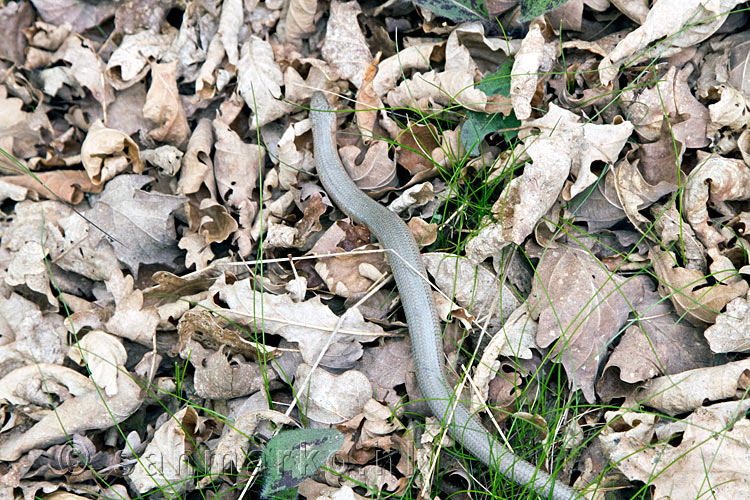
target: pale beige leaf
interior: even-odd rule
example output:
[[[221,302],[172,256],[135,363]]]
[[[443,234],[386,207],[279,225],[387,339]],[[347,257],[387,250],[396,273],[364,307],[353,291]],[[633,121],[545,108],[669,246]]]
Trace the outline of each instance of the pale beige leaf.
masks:
[[[708,209],[709,205],[721,211],[727,201],[750,199],[750,168],[742,161],[709,154],[699,150],[698,155],[699,164],[689,177],[685,187],[683,198],[683,212],[698,236],[707,248],[714,247],[727,240],[717,229],[709,217]],[[735,215],[730,213],[724,215]]]
[[[341,2],[337,0],[332,0],[330,8],[330,16],[328,20],[325,38],[321,52],[325,60],[337,68],[343,77],[349,80],[357,87],[361,86],[366,70],[372,59],[372,55],[357,20],[357,16],[362,12],[358,2],[354,0],[347,2]]]
[[[361,155],[360,148],[354,145],[343,146],[339,151],[342,162],[350,175],[359,188],[367,192],[377,191],[397,185],[396,172],[396,162],[389,157],[389,144],[384,141],[374,141],[369,145],[361,162],[356,161]]]
[[[677,267],[673,253],[654,247],[649,252],[656,275],[659,279],[659,292],[661,296],[671,300],[679,314],[686,315],[687,320],[699,326],[705,323],[714,323],[717,316],[728,302],[737,297],[744,295],[748,290],[748,284],[738,274],[736,270],[716,274],[715,278],[717,282],[710,285],[705,275],[698,270]]]
[[[301,364],[297,369],[294,386],[295,393],[299,395],[299,410],[308,418],[316,422],[327,424],[338,424],[350,419],[361,412],[372,396],[372,389],[369,381],[365,375],[355,370],[350,370],[337,375],[332,374],[320,368],[311,374],[311,367],[306,364]],[[309,378],[309,385],[302,385]]]
[[[16,293],[12,293],[7,297],[0,296],[0,377],[4,376],[14,369],[26,365],[41,363],[60,364],[63,360],[67,333],[61,316],[54,314],[43,314],[37,305]]]
[[[82,201],[85,193],[100,193],[103,186],[94,184],[90,179],[85,171],[77,170],[54,170],[56,171],[35,173],[35,178],[28,175],[23,175],[0,177],[2,181],[26,188],[36,194],[35,198],[58,199],[76,205]]]
[[[104,127],[101,122],[96,122],[89,130],[81,147],[81,157],[83,165],[91,181],[95,185],[103,184],[132,165],[133,172],[140,173],[144,169],[140,158],[139,147],[128,135],[120,131]]]
[[[284,83],[282,71],[274,58],[273,49],[269,43],[252,35],[242,47],[237,77],[238,92],[253,113],[250,119],[251,128],[261,127],[279,118],[295,108],[283,102],[281,87]]]
[[[651,88],[624,90],[622,96],[623,102],[628,103],[629,118],[635,125],[635,131],[648,141],[656,141],[662,137],[665,120],[669,120],[669,140],[671,145],[672,137],[689,148],[698,148],[707,146],[706,127],[709,121],[709,110],[694,97],[688,79],[693,71],[693,66],[689,64],[678,71],[677,67],[671,66],[665,75]]]
[[[296,303],[287,296],[276,296],[267,292],[263,293],[252,290],[252,283],[248,278],[229,285],[221,278],[210,288],[211,296],[221,299],[229,308],[224,308],[210,300],[204,305],[224,318],[252,328],[260,328],[267,333],[284,337],[287,341],[297,343],[305,362],[312,365],[323,349],[339,318],[316,297],[307,301]],[[365,321],[357,310],[351,310],[346,316],[333,342],[327,350],[321,361],[321,365],[336,368],[347,368],[362,355],[362,342],[370,342],[386,333],[379,326]]]
[[[182,492],[191,490],[194,480],[194,473],[192,465],[186,461],[185,457],[191,455],[195,448],[194,434],[198,433],[200,419],[196,411],[191,405],[176,413],[168,420],[157,428],[153,437],[132,470],[127,476],[130,484],[140,494],[159,488],[171,497],[179,496]]]
[[[87,39],[71,35],[66,40],[61,48],[56,52],[55,59],[61,59],[71,64],[70,73],[81,87],[85,87],[99,103],[105,106],[114,100],[114,92],[105,75],[105,65]]]
[[[750,406],[750,401],[746,400],[737,402],[733,401],[698,409],[682,421],[665,427],[663,418],[659,426],[654,425],[659,416],[627,410],[620,412],[608,412],[607,419],[611,424],[603,430],[599,438],[608,457],[627,478],[634,481],[648,482],[654,488],[653,497],[661,499],[694,498],[710,497],[719,500],[733,500],[747,497],[750,493],[746,471],[750,467],[748,443],[750,439],[750,427],[746,418],[741,418]]]
[[[113,296],[115,301],[115,312],[106,324],[106,330],[115,335],[149,346],[153,345],[153,340],[159,320],[159,316],[155,308],[151,307],[143,308],[143,292],[134,288],[134,281],[132,276],[124,276],[120,270],[116,269],[106,282],[107,288]]]
[[[190,130],[180,98],[176,80],[176,60],[175,62],[151,65],[151,72],[152,82],[147,95],[143,110],[144,117],[157,124],[157,128],[150,130],[148,135],[157,141],[167,143],[177,147],[182,147],[190,134]]]
[[[213,175],[213,163],[210,155],[214,141],[212,123],[208,118],[202,118],[192,131],[183,160],[177,191],[179,194],[186,195],[196,193],[204,183],[210,191],[215,197],[215,183]]]
[[[546,41],[543,31],[545,27],[543,22],[535,20],[531,24],[518,52],[515,57],[511,73],[511,80],[510,97],[517,118],[523,120],[528,119],[531,114],[531,101],[536,92],[538,83],[552,67],[559,54],[559,45],[557,40]]]
[[[466,258],[440,253],[424,253],[422,258],[428,272],[433,278],[438,288],[471,313],[476,319],[476,324],[481,326],[488,325],[489,333],[494,334],[502,324],[520,304],[511,288],[485,267],[475,263]]]
[[[750,112],[748,111],[746,99],[742,93],[735,89],[729,86],[723,86],[719,88],[720,96],[719,101],[708,106],[709,111],[712,124],[712,132],[718,132],[718,128],[725,127],[735,131],[743,129],[747,127],[750,121]]]
[[[129,267],[136,275],[141,264],[160,263],[171,266],[179,253],[176,247],[176,237],[172,212],[182,205],[184,198],[153,192],[147,192],[139,189],[153,180],[147,176],[129,175],[121,175],[108,182],[102,194],[92,198],[92,207],[85,212],[86,217],[113,239],[112,244],[118,259]]]
[[[317,0],[291,0],[289,4],[289,8],[286,15],[286,41],[297,46],[300,46],[305,36],[315,31],[315,16],[318,6]]]
[[[80,366],[86,366],[90,377],[97,387],[103,389],[106,395],[111,397],[117,395],[118,389],[118,377],[129,377],[130,375],[122,371],[127,359],[127,353],[120,340],[106,332],[94,330],[88,333],[74,345],[70,346],[67,356]]]
[[[606,356],[606,348],[626,321],[632,307],[642,299],[643,287],[637,280],[625,281],[609,273],[597,259],[581,249],[562,247],[546,250],[540,261],[529,302],[529,307],[533,315],[538,315],[537,343],[542,347],[553,345],[552,353],[564,366],[573,387],[582,389],[587,402],[595,401],[594,385],[600,361]]]
[[[432,43],[418,44],[401,50],[396,54],[382,61],[378,66],[378,71],[372,82],[372,86],[374,94],[381,98],[397,86],[397,81],[401,78],[403,74],[407,74],[414,70],[427,70],[430,68],[432,55],[436,48],[439,48],[443,43]]]
[[[67,370],[63,380],[69,380],[73,372],[80,381],[81,388],[76,394],[55,407],[54,411],[47,412],[41,419],[24,432],[8,432],[0,445],[0,460],[15,461],[24,453],[35,448],[45,448],[55,444],[66,442],[72,434],[83,434],[88,431],[107,429],[127,419],[139,408],[145,394],[132,375],[118,377],[117,396],[110,397],[98,392],[86,377],[70,370],[55,366],[54,369]],[[40,378],[40,364],[19,369],[28,371],[22,376],[25,381],[36,380],[40,397],[44,399],[44,405],[50,401],[50,395],[45,394],[49,389],[49,384],[44,384]],[[7,376],[19,377],[14,371]],[[5,387],[5,383],[0,383],[0,387]]]
[[[718,316],[715,324],[706,329],[705,336],[709,343],[712,351],[717,353],[738,352],[746,352],[750,351],[750,304],[746,298],[738,297],[728,303],[726,307],[726,311]]]
[[[607,57],[603,59],[599,65],[599,73],[602,84],[607,85],[617,76],[620,66],[630,57],[646,48],[650,43],[667,36],[666,46],[686,47],[696,45],[710,36],[721,27],[732,8],[741,2],[737,0],[718,0],[707,2],[700,0],[661,0],[653,5],[641,26],[628,34]]]
[[[175,37],[175,32],[171,31],[164,34],[159,34],[148,31],[142,31],[132,34],[126,34],[119,46],[110,56],[106,66],[106,74],[110,83],[118,90],[122,90],[131,86],[143,78],[147,73],[149,68],[148,61],[160,60],[169,48]]]
[[[355,253],[347,254],[346,252],[356,249],[373,250],[374,246],[367,244],[369,240],[369,233],[361,226],[354,226],[343,221],[338,221],[329,228],[318,240],[311,250],[312,255],[322,255],[339,252],[343,252],[341,256],[330,258],[320,259],[315,265],[315,269],[324,281],[331,292],[344,297],[349,297],[356,293],[368,291],[374,282],[360,273],[360,269],[363,264],[375,267],[382,274],[387,271],[384,254],[380,253]]]

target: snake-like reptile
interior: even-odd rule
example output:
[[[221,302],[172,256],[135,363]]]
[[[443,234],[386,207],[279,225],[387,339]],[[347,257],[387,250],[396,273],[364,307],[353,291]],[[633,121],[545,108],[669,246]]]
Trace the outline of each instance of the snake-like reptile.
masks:
[[[544,499],[571,500],[580,497],[575,491],[514,454],[493,437],[467,409],[456,401],[456,394],[448,384],[444,375],[441,330],[434,301],[416,243],[407,226],[397,215],[359,190],[341,163],[335,145],[335,115],[322,92],[314,92],[311,102],[311,114],[315,158],[319,177],[328,194],[341,210],[355,220],[365,224],[389,253],[389,261],[397,286],[408,325],[415,364],[417,382],[426,401],[433,414],[447,424],[449,432],[463,447],[484,463],[519,485],[528,486]]]

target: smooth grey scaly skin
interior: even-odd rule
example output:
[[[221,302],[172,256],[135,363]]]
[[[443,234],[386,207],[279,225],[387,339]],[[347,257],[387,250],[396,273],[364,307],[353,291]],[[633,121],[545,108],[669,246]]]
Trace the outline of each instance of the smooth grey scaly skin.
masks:
[[[362,192],[351,179],[341,163],[334,143],[335,116],[325,96],[320,92],[315,92],[311,101],[311,115],[314,143],[314,153],[319,176],[328,194],[341,210],[355,220],[365,224],[389,253],[389,261],[398,289],[409,328],[418,384],[427,403],[434,415],[448,425],[449,432],[461,445],[478,459],[517,484],[530,487],[542,498],[554,500],[570,500],[580,498],[577,492],[515,455],[494,438],[462,404],[457,404],[455,392],[448,385],[444,374],[441,329],[431,291],[425,277],[425,269],[415,242],[407,226],[397,215]]]

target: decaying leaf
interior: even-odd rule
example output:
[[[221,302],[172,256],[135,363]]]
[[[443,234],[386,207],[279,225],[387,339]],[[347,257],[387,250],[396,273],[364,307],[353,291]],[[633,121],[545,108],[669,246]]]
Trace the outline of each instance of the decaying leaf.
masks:
[[[711,326],[706,330],[705,335],[711,347],[712,351],[717,353],[736,352],[746,352],[750,351],[750,304],[746,298],[742,297],[736,297],[727,304],[725,312],[717,316],[715,324]]]
[[[372,396],[372,390],[369,380],[360,371],[350,370],[337,375],[331,374],[324,370],[320,369],[311,375],[311,367],[306,364],[301,364],[297,369],[294,386],[295,392],[299,395],[300,409],[306,417],[314,421],[325,424],[336,424],[341,423],[353,417],[362,411],[364,405]],[[307,385],[302,384],[310,377]]]
[[[129,167],[136,173],[141,173],[143,168],[137,144],[125,133],[105,127],[98,121],[90,129],[81,147],[82,162],[91,181],[96,185],[103,184]]]
[[[252,288],[252,281],[248,279],[236,282],[230,285],[219,279],[210,289],[211,295],[219,298],[228,308],[222,307],[212,301],[202,304],[223,318],[253,329],[260,329],[268,334],[280,335],[288,341],[297,343],[305,363],[312,365],[321,353],[338,319],[321,301],[319,297],[302,302],[294,302],[287,296],[276,296],[269,293],[256,292]],[[346,368],[362,356],[362,342],[370,342],[385,333],[378,325],[366,322],[356,310],[351,310],[344,320],[333,343],[327,349],[321,361],[321,365],[333,368]]]
[[[543,348],[554,344],[552,352],[564,366],[573,387],[582,389],[587,400],[591,402],[595,401],[594,384],[599,365],[606,356],[606,347],[618,332],[633,307],[642,299],[643,290],[637,281],[623,282],[620,278],[610,275],[598,260],[581,249],[566,247],[557,249],[547,249],[538,266],[530,300],[532,315],[538,317],[537,343]]]
[[[726,237],[718,231],[709,217],[708,208],[712,207],[726,215],[734,215],[726,202],[733,200],[743,200],[750,199],[750,167],[741,161],[698,152],[699,165],[689,178],[685,187],[683,210],[686,218],[706,247],[711,248],[725,241]]]
[[[671,300],[677,312],[685,317],[692,323],[699,325],[714,323],[717,316],[731,300],[747,293],[749,286],[734,269],[717,271],[712,277],[715,283],[709,283],[708,278],[699,271],[677,266],[673,252],[664,251],[654,247],[649,252],[656,274],[659,279],[659,292],[662,296]]]
[[[750,401],[746,399],[740,401],[731,401],[700,408],[681,421],[665,427],[655,425],[658,419],[656,415],[625,410],[606,414],[610,423],[599,438],[610,460],[631,480],[646,482],[655,486],[654,498],[696,498],[708,495],[719,500],[741,498],[750,494],[745,472],[750,464],[748,460],[748,442],[750,438],[750,427],[746,418],[738,418],[745,414],[750,406]]]
[[[325,39],[321,52],[326,61],[338,68],[342,76],[350,81],[357,87],[361,86],[365,68],[370,64],[372,57],[368,46],[357,22],[357,15],[362,11],[357,1],[341,2],[334,0],[331,4],[330,16],[328,20]]]
[[[154,263],[172,265],[174,260],[179,254],[176,244],[174,224],[171,213],[183,204],[184,198],[159,193],[143,191],[141,188],[153,180],[149,177],[140,175],[121,175],[107,183],[103,192],[93,199],[91,209],[84,214],[111,239],[118,259],[129,267],[136,276],[140,265]]]
[[[145,493],[159,487],[163,491],[168,492],[169,496],[178,496],[192,485],[194,474],[193,467],[184,458],[190,456],[195,449],[196,437],[200,432],[200,418],[194,408],[189,406],[176,413],[156,430],[153,439],[145,449],[141,458],[127,477],[129,482],[138,493]]]

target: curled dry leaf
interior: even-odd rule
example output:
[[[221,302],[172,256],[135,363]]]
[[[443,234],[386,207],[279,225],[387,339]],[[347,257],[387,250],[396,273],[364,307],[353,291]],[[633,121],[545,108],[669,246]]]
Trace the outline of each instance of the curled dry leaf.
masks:
[[[735,200],[743,200],[750,199],[750,168],[743,161],[698,152],[699,164],[691,174],[685,186],[683,210],[686,218],[693,228],[698,236],[707,248],[715,247],[727,239],[714,227],[709,217],[708,209],[709,205],[726,215],[734,215],[725,202]]]
[[[122,90],[133,85],[145,77],[149,68],[148,62],[161,59],[172,43],[176,33],[172,31],[164,34],[155,33],[151,31],[141,31],[133,34],[126,34],[119,46],[112,54],[107,62],[106,73],[109,82],[118,90]]]
[[[517,118],[522,120],[527,119],[531,116],[531,102],[536,92],[539,82],[551,68],[558,56],[559,46],[557,39],[547,42],[544,34],[551,35],[551,30],[547,29],[544,22],[535,20],[530,24],[529,31],[522,41],[521,46],[514,60],[511,75],[510,97]]]
[[[413,70],[429,70],[434,51],[443,45],[442,43],[434,43],[429,43],[419,44],[404,48],[396,54],[385,59],[378,66],[378,70],[372,82],[372,88],[376,96],[382,98],[390,91],[396,87],[398,81],[404,74],[408,74]]]
[[[40,198],[57,199],[76,205],[83,201],[84,193],[100,193],[104,186],[97,184],[91,180],[86,172],[79,170],[55,170],[55,171],[35,173],[33,177],[29,175],[21,175],[0,177],[0,181],[24,187],[33,194],[29,197],[35,200]]]
[[[714,284],[709,284],[706,276],[697,270],[678,267],[673,253],[654,247],[648,252],[653,264],[655,273],[659,280],[659,292],[662,297],[669,298],[680,315],[685,315],[690,322],[699,326],[705,323],[714,323],[717,316],[728,302],[737,297],[745,294],[748,290],[748,284],[735,271],[715,273],[714,279],[721,280]]]
[[[136,492],[142,494],[157,488],[164,492],[168,492],[170,496],[178,496],[183,492],[190,489],[195,478],[193,466],[184,459],[195,451],[196,437],[200,432],[201,420],[196,411],[191,405],[175,413],[172,417],[157,428],[153,437],[142,454],[148,460],[138,460],[133,469],[127,476],[129,482]]]
[[[726,311],[718,316],[714,325],[710,326],[705,332],[705,336],[709,343],[712,351],[717,353],[738,352],[750,352],[750,304],[747,298],[743,297],[737,297],[728,303],[726,307]]]
[[[171,267],[179,254],[172,212],[182,206],[184,198],[156,192],[145,192],[141,188],[152,181],[151,177],[140,175],[120,175],[108,182],[102,194],[91,197],[91,208],[83,214],[112,240],[112,245],[119,260],[127,265],[136,276],[140,265],[159,263]]]
[[[372,396],[372,389],[369,381],[363,373],[355,370],[346,371],[338,375],[334,375],[320,368],[311,374],[311,367],[306,364],[300,364],[297,369],[294,386],[295,392],[298,396],[300,411],[308,418],[316,422],[327,424],[338,424],[350,419],[362,412],[364,406]],[[303,385],[309,377],[308,385]]]
[[[143,116],[159,126],[149,131],[149,136],[157,141],[167,143],[177,147],[182,147],[190,134],[190,130],[180,97],[176,81],[176,61],[163,64],[151,64],[151,70],[152,82],[147,95],[143,110]]]
[[[705,132],[709,119],[709,110],[693,96],[688,80],[694,68],[690,63],[683,68],[678,71],[677,66],[671,66],[665,75],[654,86],[641,91],[635,90],[624,91],[621,98],[624,103],[628,103],[627,110],[630,120],[636,125],[635,131],[649,142],[661,139],[665,125],[670,129],[670,145],[672,137],[688,148],[696,148],[705,147],[709,142]]]
[[[284,85],[283,75],[278,64],[275,60],[271,44],[252,35],[244,44],[241,49],[241,58],[239,62],[237,78],[238,92],[253,113],[250,123],[252,129],[261,127],[283,116],[287,113],[295,109],[281,100],[282,96],[281,86]]]
[[[43,314],[37,305],[16,293],[10,293],[8,297],[0,296],[0,349],[0,377],[4,376],[14,369],[23,366],[37,363],[54,364],[62,363],[64,356],[64,344],[66,340],[67,332],[61,317],[55,314]]]
[[[131,166],[134,172],[141,173],[143,168],[137,144],[126,134],[117,130],[104,127],[99,120],[89,130],[81,147],[81,160],[88,175],[94,185],[102,185]]]
[[[0,460],[15,461],[24,453],[35,448],[44,448],[67,441],[70,435],[84,433],[88,431],[108,429],[130,417],[140,406],[144,396],[139,385],[123,366],[118,367],[124,374],[117,378],[117,394],[111,397],[97,391],[87,378],[71,370],[55,366],[54,368],[73,373],[86,380],[89,390],[82,389],[76,396],[67,399],[53,410],[47,413],[36,423],[24,432],[11,431],[0,444]],[[32,369],[33,373],[29,372],[23,377],[27,381],[37,380],[37,386],[45,393],[49,385],[44,383],[39,379],[40,365],[34,365],[19,370]],[[45,394],[44,400],[48,403],[50,396]],[[12,371],[7,377],[14,376]],[[0,382],[0,387],[6,386]]]
[[[600,396],[607,399],[626,395],[618,388],[620,380],[628,384],[635,384],[652,378],[658,375],[668,375],[707,366],[711,361],[711,353],[706,343],[701,330],[690,325],[676,314],[671,304],[654,292],[647,292],[643,302],[637,306],[638,317],[635,323],[627,328],[619,343],[610,356],[597,387]]]
[[[154,307],[143,307],[143,294],[141,290],[134,289],[134,280],[132,276],[124,276],[120,270],[116,268],[106,282],[107,288],[114,298],[115,304],[115,312],[106,324],[106,329],[115,335],[149,346],[153,344],[157,326],[159,322],[159,315]]]
[[[603,431],[599,438],[608,457],[630,480],[646,482],[654,486],[653,498],[697,498],[709,495],[718,500],[727,500],[747,497],[750,493],[746,478],[746,471],[750,464],[749,457],[750,426],[747,419],[738,417],[743,416],[750,406],[750,401],[746,400],[737,402],[732,401],[698,409],[681,422],[671,426],[656,425],[659,416],[626,410],[607,413],[607,420],[611,423]]]
[[[367,291],[372,286],[373,280],[361,274],[360,270],[364,265],[376,268],[382,276],[387,270],[384,255],[380,253],[365,253],[349,252],[355,249],[374,250],[374,246],[364,244],[370,240],[369,232],[362,226],[356,226],[343,221],[338,221],[329,228],[318,240],[311,250],[312,255],[323,255],[332,253],[341,252],[342,256],[330,257],[318,260],[315,265],[315,269],[331,292],[343,297],[349,297],[354,294]]]
[[[127,353],[120,340],[115,337],[104,332],[95,330],[88,333],[74,345],[69,348],[68,357],[81,366],[86,366],[89,372],[91,380],[99,387],[103,389],[105,394],[110,397],[117,395],[119,386],[118,377],[130,377],[131,375],[122,370],[127,360]]]
[[[315,31],[315,15],[317,10],[318,4],[317,0],[291,0],[289,6],[286,16],[286,39],[290,44],[300,45],[305,36]]]
[[[436,282],[437,287],[471,313],[476,319],[476,324],[482,326],[487,325],[490,333],[494,333],[519,305],[519,301],[515,296],[511,287],[499,280],[497,276],[481,264],[477,264],[466,258],[440,253],[429,253],[422,256],[426,269]]]
[[[277,377],[274,371],[270,371],[264,375],[257,363],[249,363],[237,355],[226,352],[225,346],[219,346],[217,351],[208,351],[196,343],[191,343],[189,350],[189,361],[195,370],[194,381],[196,394],[202,398],[221,400],[245,396],[257,392],[272,383]]]
[[[599,66],[599,73],[602,84],[607,85],[616,78],[621,65],[631,56],[642,51],[653,41],[666,37],[666,46],[687,47],[700,43],[721,27],[729,13],[741,1],[737,0],[720,0],[708,4],[700,0],[667,0],[656,3],[649,11],[642,25],[627,35],[608,56],[603,59]]]
[[[750,360],[743,360],[718,366],[691,370],[650,380],[641,388],[635,394],[636,399],[643,404],[657,409],[669,415],[673,415],[694,410],[703,406],[708,402],[714,402],[726,400],[741,400],[745,398],[745,394],[750,386]]]
[[[389,157],[389,144],[384,141],[373,141],[367,149],[361,162],[356,161],[361,155],[360,148],[354,145],[344,146],[339,150],[341,160],[346,169],[359,188],[367,192],[377,192],[397,184],[396,171],[396,162]]]
[[[196,193],[204,183],[215,197],[215,183],[213,173],[213,163],[210,155],[212,150],[214,140],[212,122],[207,118],[203,118],[198,123],[192,133],[188,142],[187,149],[183,158],[177,192],[183,195]]]

